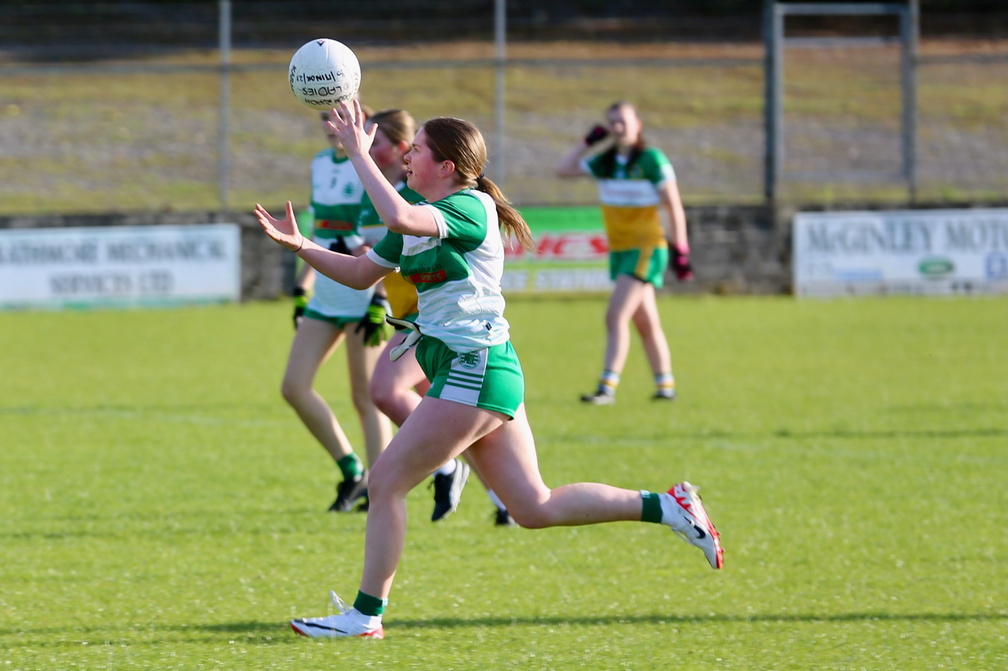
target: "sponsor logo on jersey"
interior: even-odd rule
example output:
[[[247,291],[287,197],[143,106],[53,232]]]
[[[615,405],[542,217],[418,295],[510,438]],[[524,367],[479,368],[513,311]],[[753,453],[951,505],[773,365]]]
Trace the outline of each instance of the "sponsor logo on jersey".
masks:
[[[350,222],[335,220],[326,220],[316,220],[315,225],[317,229],[331,230],[346,231],[350,231],[354,229],[354,224]]]
[[[408,280],[414,284],[433,283],[438,283],[446,281],[447,275],[445,270],[441,269],[433,272],[415,273],[405,276]]]

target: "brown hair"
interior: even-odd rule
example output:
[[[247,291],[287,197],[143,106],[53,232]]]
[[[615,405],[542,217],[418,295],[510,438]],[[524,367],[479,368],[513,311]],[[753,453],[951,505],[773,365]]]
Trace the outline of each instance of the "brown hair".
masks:
[[[401,142],[412,143],[416,133],[416,122],[408,112],[398,109],[386,109],[375,113],[367,118],[367,123],[378,125],[384,134],[394,145]]]
[[[448,117],[439,117],[426,121],[423,125],[428,145],[436,160],[453,162],[459,179],[464,185],[487,193],[495,202],[501,228],[509,235],[514,237],[525,251],[534,251],[535,245],[530,229],[522,216],[512,205],[496,184],[482,173],[487,160],[487,150],[483,136],[476,126],[464,120]]]

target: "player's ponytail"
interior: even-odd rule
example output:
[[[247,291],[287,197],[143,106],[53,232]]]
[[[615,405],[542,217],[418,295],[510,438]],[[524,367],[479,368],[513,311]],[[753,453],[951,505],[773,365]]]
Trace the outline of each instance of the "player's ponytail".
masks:
[[[482,173],[487,160],[487,151],[483,136],[473,124],[457,118],[440,117],[426,121],[423,125],[429,147],[438,160],[449,160],[454,163],[457,176],[462,185],[487,193],[495,202],[500,226],[507,235],[517,240],[523,249],[533,252],[535,245],[531,232],[523,217],[512,205],[497,185]]]
[[[529,227],[523,217],[512,205],[497,185],[481,173],[476,180],[475,188],[488,194],[495,202],[501,228],[510,236],[517,240],[520,246],[526,251],[531,252],[535,250],[535,243]]]

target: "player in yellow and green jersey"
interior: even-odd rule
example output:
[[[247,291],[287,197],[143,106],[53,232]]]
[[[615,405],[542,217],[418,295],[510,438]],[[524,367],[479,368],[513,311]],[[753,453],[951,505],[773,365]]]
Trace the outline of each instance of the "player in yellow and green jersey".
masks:
[[[607,110],[607,126],[596,126],[561,161],[557,168],[558,177],[590,176],[596,178],[609,247],[610,274],[615,283],[605,317],[607,340],[603,368],[596,390],[580,399],[599,406],[613,403],[630,344],[629,326],[632,322],[641,336],[656,386],[653,399],[672,400],[676,394],[668,344],[660,322],[655,291],[663,287],[666,266],[670,266],[680,282],[692,279],[685,215],[673,166],[660,150],[645,143],[643,136],[643,125],[634,106],[626,102],[616,102]],[[670,225],[667,232],[662,219],[663,209]]]

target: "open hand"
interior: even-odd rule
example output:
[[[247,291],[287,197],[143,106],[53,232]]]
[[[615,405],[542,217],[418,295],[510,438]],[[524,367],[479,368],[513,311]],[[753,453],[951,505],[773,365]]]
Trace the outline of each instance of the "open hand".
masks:
[[[298,251],[304,246],[304,238],[298,228],[291,201],[287,201],[285,209],[285,219],[278,219],[272,216],[262,205],[257,203],[255,208],[254,213],[260,225],[268,236],[282,246],[292,251]]]
[[[349,155],[367,155],[375,137],[377,126],[373,125],[365,131],[365,116],[358,100],[354,98],[349,106],[346,102],[340,102],[338,107],[334,107],[328,123],[340,139],[344,150]]]

